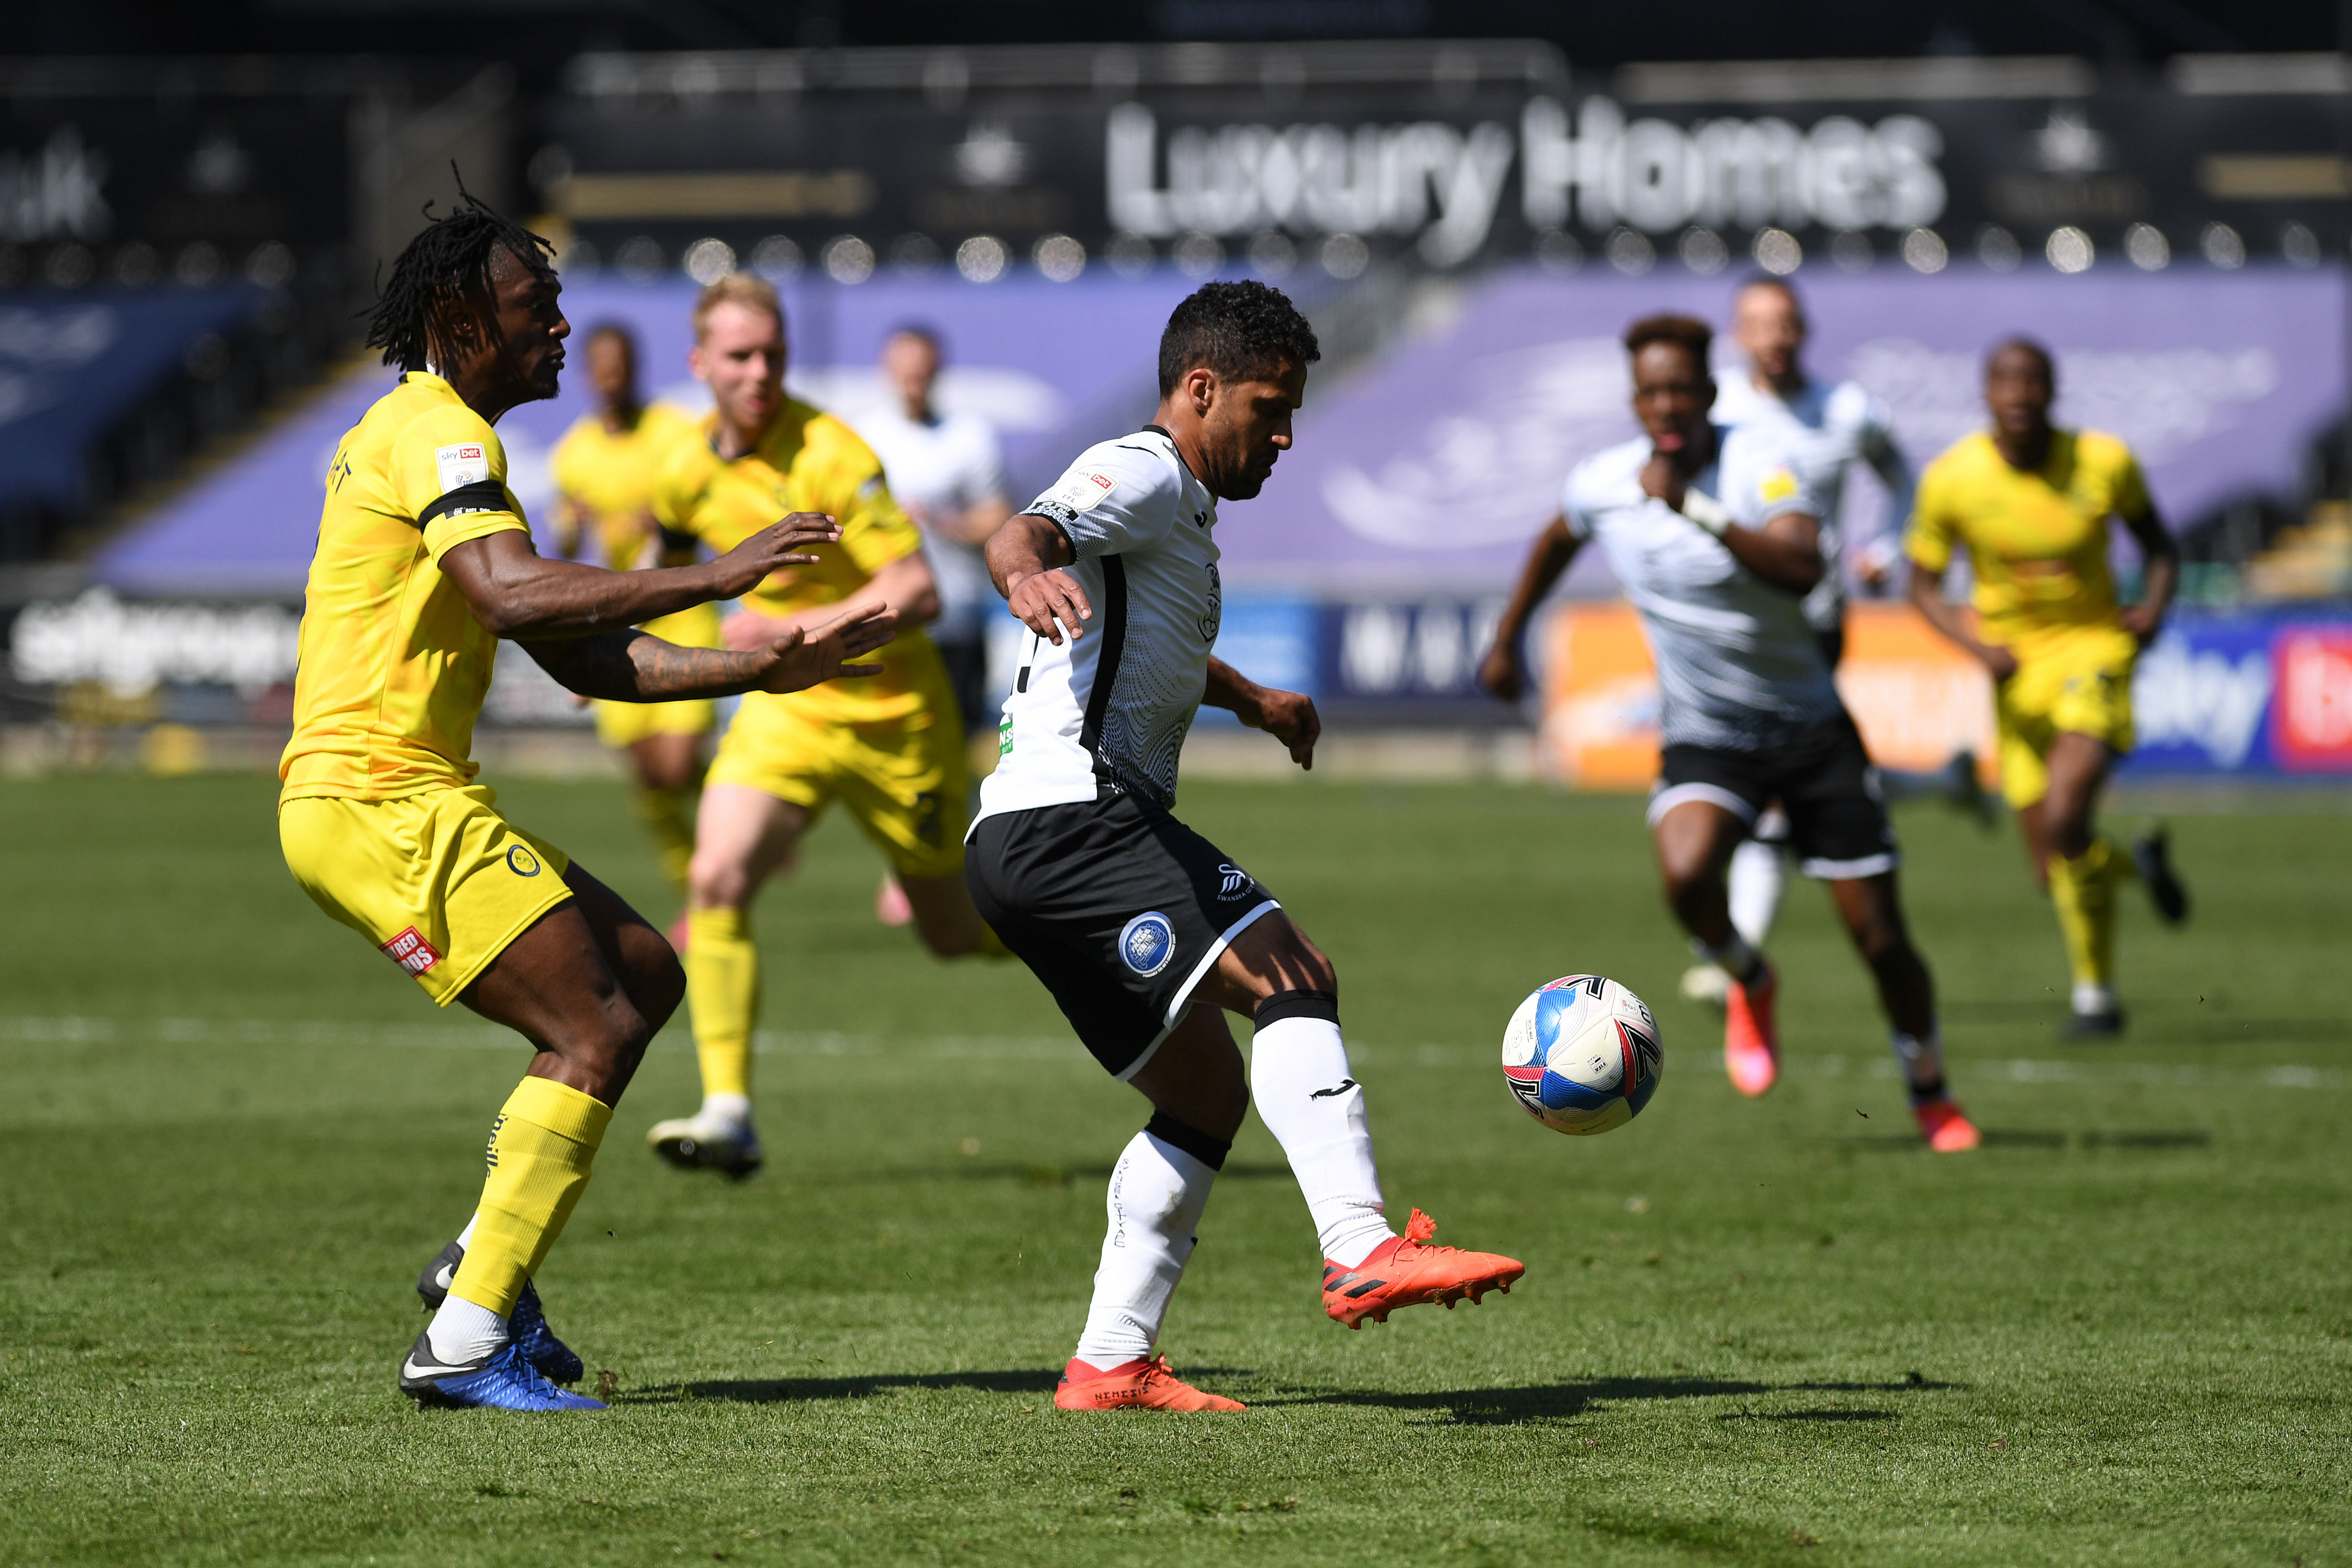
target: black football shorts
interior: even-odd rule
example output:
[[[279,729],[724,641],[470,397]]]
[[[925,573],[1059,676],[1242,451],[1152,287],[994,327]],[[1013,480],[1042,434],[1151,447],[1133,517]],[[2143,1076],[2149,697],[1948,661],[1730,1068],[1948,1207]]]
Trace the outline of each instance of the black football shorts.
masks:
[[[1894,869],[1901,860],[1876,772],[1850,716],[1842,710],[1835,717],[1798,733],[1779,744],[1752,751],[1668,744],[1662,754],[1660,777],[1650,797],[1647,818],[1654,827],[1668,810],[1689,800],[1703,800],[1731,812],[1753,827],[1767,807],[1778,800],[1789,820],[1789,840],[1804,876],[1829,880],[1859,879]]]
[[[1083,1043],[1108,1071],[1124,1082],[1140,1070],[1190,1006],[1192,993],[1234,937],[1280,905],[1269,892],[1207,840],[1171,816],[1125,794],[1108,793],[1095,801],[1039,807],[986,816],[972,828],[967,843],[965,875],[978,911],[1052,994]]]

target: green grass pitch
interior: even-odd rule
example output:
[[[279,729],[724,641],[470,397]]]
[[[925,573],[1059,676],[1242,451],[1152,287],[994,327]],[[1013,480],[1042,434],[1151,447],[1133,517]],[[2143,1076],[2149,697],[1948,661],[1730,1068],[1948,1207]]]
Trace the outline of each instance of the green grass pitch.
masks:
[[[1079,1328],[1102,1225],[1102,1178],[1146,1108],[1091,1065],[1025,971],[933,963],[870,916],[877,859],[844,821],[829,821],[760,916],[771,968],[759,1085],[771,1171],[740,1188],[657,1167],[643,1130],[694,1102],[694,1065],[682,1021],[661,1037],[616,1120],[593,1184],[541,1280],[554,1324],[617,1389],[609,1415],[557,1419],[413,1412],[392,1384],[420,1318],[409,1281],[470,1212],[488,1121],[526,1061],[520,1047],[461,1011],[438,1014],[393,966],[308,905],[278,861],[267,780],[87,778],[0,784],[0,1556],[10,1563],[2339,1563],[2352,1561],[2352,1173],[2346,947],[2352,816],[2287,809],[2177,820],[2177,851],[2200,899],[2192,926],[2161,931],[2134,896],[2121,938],[2132,1032],[2109,1046],[2059,1046],[2063,963],[2012,841],[1927,807],[1905,814],[1909,910],[1940,984],[1956,1088],[1990,1137],[1977,1155],[1937,1159],[1916,1147],[1864,980],[1815,890],[1793,887],[1779,940],[1790,1072],[1767,1101],[1740,1101],[1715,1065],[1716,1023],[1675,997],[1683,952],[1659,903],[1636,804],[1499,787],[1194,786],[1185,814],[1272,886],[1335,960],[1394,1215],[1426,1207],[1446,1239],[1521,1256],[1529,1273],[1510,1297],[1347,1333],[1320,1316],[1314,1236],[1276,1145],[1253,1121],[1216,1192],[1164,1343],[1181,1371],[1254,1405],[1243,1417],[1057,1415],[1050,1385]],[[1521,994],[1571,969],[1614,973],[1657,1005],[1668,1050],[1664,1086],[1640,1121],[1600,1139],[1561,1139],[1517,1110],[1496,1071],[1495,1042]],[[664,920],[670,906],[613,785],[512,786],[505,805]]]

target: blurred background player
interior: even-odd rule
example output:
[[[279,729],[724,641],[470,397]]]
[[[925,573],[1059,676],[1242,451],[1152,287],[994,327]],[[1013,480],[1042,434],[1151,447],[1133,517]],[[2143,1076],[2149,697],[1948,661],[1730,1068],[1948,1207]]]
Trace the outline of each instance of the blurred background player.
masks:
[[[565,559],[578,559],[586,548],[610,571],[688,564],[696,557],[697,542],[690,536],[665,532],[652,516],[654,489],[673,446],[698,438],[693,418],[667,404],[644,404],[638,395],[636,347],[628,328],[607,322],[589,331],[585,347],[588,373],[600,407],[571,426],[551,455],[551,472],[558,492],[554,521],[558,549]],[[598,736],[607,745],[628,752],[635,777],[633,807],[656,847],[661,868],[684,901],[694,840],[694,794],[701,780],[704,739],[716,726],[716,705],[708,700],[664,703],[595,702]],[[700,604],[642,628],[679,647],[719,647],[719,606]],[[669,933],[674,946],[687,945],[683,911]]]
[[[661,934],[560,849],[507,822],[469,753],[500,637],[512,637],[571,691],[639,702],[803,687],[842,671],[842,658],[887,638],[879,616],[740,653],[681,648],[629,627],[744,590],[781,565],[813,563],[797,546],[838,537],[827,519],[793,516],[709,564],[622,575],[537,555],[492,425],[516,405],[556,395],[568,333],[546,242],[468,197],[403,249],[373,313],[367,341],[404,374],[337,446],[306,588],[292,734],[280,764],[279,840],[288,868],[322,911],[362,933],[443,1007],[454,1001],[513,1029],[535,1048],[528,1071],[493,1121],[478,1210],[418,1282],[434,1317],[402,1363],[398,1386],[421,1405],[531,1410],[604,1408],[557,1385],[582,1376],[582,1362],[549,1331],[531,1281],[587,1184],[595,1152],[646,1044],[679,1003],[685,979]]]
[[[1771,426],[1758,423],[1728,433],[1710,424],[1709,327],[1690,317],[1662,315],[1633,322],[1623,341],[1633,363],[1633,408],[1645,434],[1580,462],[1569,477],[1561,512],[1537,540],[1481,670],[1481,681],[1499,699],[1517,700],[1526,680],[1518,640],[1536,607],[1586,542],[1597,541],[1642,619],[1658,672],[1663,757],[1647,814],[1670,905],[1693,938],[1694,950],[1728,973],[1725,1067],[1740,1093],[1760,1097],[1777,1081],[1776,973],[1729,920],[1725,867],[1767,806],[1782,804],[1801,871],[1827,882],[1839,914],[1874,978],[1921,1133],[1938,1152],[1975,1149],[1980,1139],[1946,1088],[1930,973],[1908,938],[1895,881],[1899,855],[1859,733],[1839,698],[1824,650],[1801,604],[1824,574],[1815,515],[1825,506]]]
[[[993,705],[988,700],[986,627],[1002,605],[989,580],[983,552],[986,542],[1011,514],[999,435],[987,420],[971,412],[944,413],[934,403],[933,391],[943,360],[938,332],[923,324],[908,324],[893,331],[883,346],[880,366],[888,396],[861,416],[857,430],[880,458],[892,496],[921,531],[940,603],[939,615],[926,629],[940,656],[960,710],[967,746],[995,730]],[[888,924],[905,925],[913,916],[896,878],[887,871],[877,910]]]
[[[758,585],[722,629],[729,647],[760,646],[793,628],[868,607],[887,612],[900,630],[874,678],[828,691],[747,698],[731,721],[707,777],[689,873],[688,997],[705,1097],[695,1115],[659,1122],[648,1133],[653,1149],[674,1163],[748,1175],[763,1157],[751,1117],[751,1065],[761,975],[750,915],[760,888],[829,805],[839,800],[883,854],[904,889],[919,941],[940,957],[1003,951],[974,910],[961,873],[970,784],[960,716],[939,652],[919,628],[937,612],[939,598],[919,531],[897,505],[874,451],[844,422],[783,394],[788,348],[782,306],[773,286],[746,272],[716,279],[697,299],[690,363],[716,403],[697,440],[677,447],[656,491],[656,516],[664,528],[724,551],[789,511],[816,511],[837,519],[842,541],[813,564],[783,570]]]
[[[1816,381],[1808,374],[1801,359],[1810,326],[1792,283],[1766,275],[1745,281],[1734,295],[1732,336],[1748,361],[1748,374],[1723,381],[1712,416],[1717,427],[1767,426],[1822,510],[1818,524],[1824,574],[1801,605],[1832,671],[1843,657],[1846,603],[1845,560],[1866,585],[1876,588],[1890,581],[1903,524],[1911,511],[1913,470],[1894,440],[1891,410],[1857,383]],[[1734,852],[1728,875],[1729,907],[1734,926],[1752,947],[1765,944],[1784,890],[1789,847],[1787,815],[1775,804],[1759,818],[1753,835]],[[1922,776],[1882,773],[1882,783],[1893,799],[1936,793],[1980,814],[1990,807],[1977,781],[1975,755],[1963,750],[1942,773]],[[1846,522],[1848,473],[1857,464],[1868,466],[1888,494],[1885,527],[1868,542],[1854,538]],[[1720,967],[1701,963],[1685,972],[1680,989],[1692,1000],[1723,1005],[1729,984]]]
[[[1985,362],[1984,394],[1992,429],[1966,437],[1928,466],[1906,547],[1913,567],[1910,599],[1937,630],[1984,665],[1993,679],[2002,793],[2016,813],[2035,874],[2052,896],[2073,973],[2068,1037],[2112,1037],[2124,1025],[2113,982],[2114,887],[2138,874],[2167,922],[2185,919],[2189,897],[2169,865],[2167,836],[2159,826],[2125,855],[2092,826],[2098,795],[2117,760],[2134,745],[2131,682],[2138,653],[2158,632],[2178,579],[2179,549],[2157,515],[2137,460],[2122,440],[2098,431],[2057,429],[2048,416],[2055,392],[2054,363],[2045,348],[2025,339],[2000,343]],[[2121,606],[2109,561],[2111,517],[2120,520],[2140,547],[2145,563],[2140,603]],[[1974,574],[1974,622],[1943,595],[1943,578],[1958,547],[1967,548]]]
[[[1400,1307],[1477,1299],[1523,1274],[1517,1259],[1427,1244],[1435,1226],[1417,1209],[1402,1237],[1387,1224],[1364,1104],[1339,1029],[1335,969],[1255,879],[1172,816],[1182,741],[1204,701],[1273,736],[1309,768],[1321,724],[1309,698],[1255,684],[1211,654],[1222,621],[1216,505],[1257,496],[1284,448],[1318,346],[1311,327],[1282,293],[1252,280],[1207,284],[1177,306],[1160,342],[1158,414],[1143,431],[1094,446],[990,543],[988,563],[1013,614],[1030,629],[1022,672],[1003,710],[999,764],[984,784],[967,874],[990,922],[1048,990],[1100,1065],[1149,1098],[1154,1114],[1121,1153],[1108,1187],[1108,1222],[1087,1322],[1055,1395],[1059,1409],[1240,1411],[1240,1403],[1186,1385],[1154,1351],[1213,1185],[1252,1101],[1289,1160],[1318,1232],[1326,1314],[1355,1329]],[[1246,1072],[1223,1015],[1252,1016],[1255,1031]]]

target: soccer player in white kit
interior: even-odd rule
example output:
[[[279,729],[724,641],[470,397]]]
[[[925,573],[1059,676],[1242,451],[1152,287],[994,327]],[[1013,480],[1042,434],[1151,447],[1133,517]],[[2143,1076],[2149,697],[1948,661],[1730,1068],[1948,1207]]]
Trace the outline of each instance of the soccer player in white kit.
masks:
[[[1922,1134],[1939,1152],[1976,1148],[1980,1138],[1946,1089],[1930,975],[1908,937],[1895,882],[1899,856],[1870,762],[1801,604],[1825,571],[1817,522],[1825,504],[1776,431],[1758,425],[1729,432],[1711,424],[1710,328],[1689,316],[1658,315],[1634,322],[1624,338],[1633,366],[1633,408],[1645,434],[1586,459],[1569,477],[1561,512],[1537,540],[1480,673],[1496,697],[1516,700],[1526,680],[1518,640],[1536,607],[1585,543],[1597,542],[1643,623],[1659,674],[1663,755],[1648,816],[1669,902],[1700,954],[1731,976],[1725,1032],[1726,1069],[1738,1092],[1756,1098],[1770,1089],[1779,1073],[1774,969],[1730,921],[1725,872],[1734,850],[1773,801],[1782,803],[1802,871],[1828,883],[1840,915],[1875,980]]]
[[[1176,307],[1160,345],[1160,403],[1153,426],[1085,451],[1058,482],[990,541],[992,578],[1033,635],[1000,724],[1000,758],[967,839],[966,875],[980,912],[1046,986],[1097,1060],[1151,1100],[1154,1114],[1121,1153],[1108,1186],[1108,1227],[1086,1325],[1055,1396],[1060,1409],[1241,1410],[1239,1403],[1185,1385],[1154,1351],[1216,1174],[1252,1100],[1284,1149],[1318,1227],[1326,1314],[1352,1328],[1404,1306],[1477,1299],[1521,1277],[1517,1259],[1427,1244],[1435,1225],[1417,1209],[1402,1237],[1387,1224],[1364,1105],[1339,1030],[1335,970],[1255,877],[1171,815],[1182,741],[1204,700],[1273,735],[1309,767],[1320,724],[1308,697],[1259,687],[1212,655],[1221,618],[1217,503],[1257,496],[1289,437],[1318,345],[1309,325],[1278,290],[1250,281],[1209,283]],[[1223,1017],[1231,1010],[1255,1020],[1247,1073]]]
[[[1748,374],[1721,383],[1712,419],[1727,430],[1755,425],[1769,427],[1822,509],[1818,523],[1824,574],[1801,605],[1833,671],[1843,657],[1847,595],[1840,560],[1854,543],[1843,521],[1847,475],[1856,464],[1868,466],[1888,493],[1887,528],[1853,553],[1856,574],[1871,585],[1885,583],[1900,552],[1895,546],[1912,508],[1916,475],[1893,438],[1892,413],[1883,401],[1854,382],[1826,383],[1808,376],[1801,358],[1809,326],[1792,284],[1767,274],[1744,281],[1734,296],[1732,335],[1748,362]],[[1784,889],[1789,819],[1776,805],[1763,813],[1752,836],[1735,851],[1727,876],[1733,924],[1751,945],[1761,946],[1769,935]],[[1976,781],[1974,756],[1963,751],[1945,775],[1898,778],[1908,793],[1925,789],[1983,814],[1990,805]],[[1685,997],[1720,1006],[1726,999],[1728,979],[1718,967],[1702,963],[1685,973],[1681,987]]]
[[[879,366],[889,395],[882,405],[859,414],[857,430],[881,459],[891,495],[921,531],[940,603],[940,615],[926,629],[946,669],[968,739],[988,727],[986,626],[1000,606],[982,553],[987,541],[1010,515],[1001,441],[989,421],[968,411],[947,413],[937,407],[933,392],[944,358],[940,338],[930,327],[911,323],[896,328],[885,342]],[[914,913],[894,875],[885,870],[877,912],[887,925],[908,924]]]

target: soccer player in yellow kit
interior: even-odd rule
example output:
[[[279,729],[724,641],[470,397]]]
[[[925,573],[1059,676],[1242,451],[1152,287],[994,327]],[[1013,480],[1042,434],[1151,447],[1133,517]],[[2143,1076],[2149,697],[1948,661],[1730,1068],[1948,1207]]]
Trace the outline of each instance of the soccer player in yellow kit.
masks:
[[[696,303],[691,365],[716,402],[702,439],[676,452],[656,494],[656,516],[664,528],[728,550],[780,509],[821,510],[840,520],[842,542],[815,564],[776,574],[750,595],[724,629],[731,647],[746,647],[853,609],[887,608],[902,634],[879,660],[883,672],[855,689],[747,697],[729,728],[706,780],[691,868],[686,973],[705,1100],[695,1115],[656,1123],[648,1142],[671,1163],[748,1175],[763,1158],[751,1116],[751,1061],[761,980],[749,910],[764,879],[787,861],[800,836],[837,799],[883,852],[907,893],[919,940],[940,957],[1005,951],[974,910],[961,870],[970,782],[961,721],[940,656],[913,627],[937,615],[939,599],[918,530],[890,497],[877,457],[844,422],[783,394],[787,351],[782,306],[772,286],[741,272],[711,282]]]
[[[680,1001],[684,976],[662,935],[556,847],[507,822],[468,754],[500,637],[513,638],[567,689],[593,697],[644,702],[803,688],[858,668],[842,662],[888,639],[887,618],[859,610],[750,652],[684,649],[629,627],[740,593],[775,571],[814,563],[802,546],[839,537],[832,520],[802,514],[750,532],[741,547],[708,564],[622,574],[537,556],[493,423],[514,405],[555,395],[568,331],[545,242],[468,197],[448,218],[432,221],[396,259],[367,338],[404,375],[341,441],[331,466],[302,623],[292,737],[281,762],[280,841],[289,871],[325,913],[357,931],[443,1006],[455,1000],[516,1030],[535,1047],[528,1072],[491,1124],[482,1198],[473,1221],[420,1283],[439,1308],[402,1363],[400,1387],[420,1404],[533,1410],[602,1408],[549,1379],[576,1380],[582,1363],[549,1331],[530,1282],[585,1186],[595,1151],[647,1042]]]
[[[2138,839],[2128,856],[2093,828],[2095,801],[2114,765],[2134,744],[2130,684],[2137,654],[2158,634],[2178,576],[2179,550],[2157,516],[2137,461],[2121,439],[2100,432],[2056,429],[2048,418],[2056,386],[2052,356],[2038,343],[2013,338],[1997,346],[1986,363],[1984,394],[1993,427],[1956,443],[1923,474],[1906,549],[1913,566],[1910,598],[1933,626],[1984,665],[1993,678],[2002,792],[2016,812],[2035,871],[2053,900],[2074,975],[2069,1037],[2111,1037],[2123,1026],[2113,983],[2114,887],[2137,874],[2168,922],[2185,918],[2188,896],[2172,869],[2162,829]],[[2108,559],[2111,516],[2131,531],[2146,560],[2141,603],[2121,607]],[[1975,625],[1943,593],[1943,578],[1958,548],[1967,548],[1974,574]]]
[[[697,546],[692,537],[665,532],[652,516],[653,493],[674,447],[698,438],[692,416],[666,404],[646,405],[637,396],[635,344],[626,327],[609,322],[591,329],[586,339],[588,371],[601,406],[572,426],[553,451],[550,467],[559,495],[555,519],[558,548],[565,559],[578,559],[587,546],[613,571],[625,572],[653,563],[670,568],[693,562]],[[634,811],[654,842],[662,868],[683,900],[694,839],[694,796],[703,768],[702,741],[716,726],[716,707],[709,699],[661,703],[595,702],[599,738],[608,746],[628,752],[635,776]],[[710,648],[720,647],[718,606],[701,604],[648,624],[643,630],[680,647]],[[675,945],[684,935],[683,920],[670,932]]]

